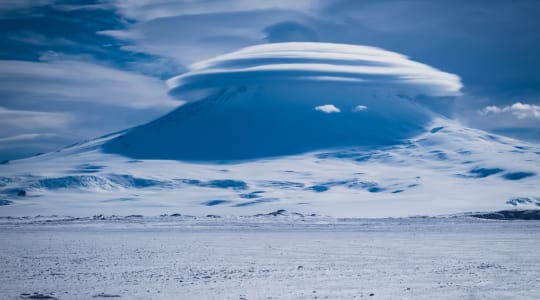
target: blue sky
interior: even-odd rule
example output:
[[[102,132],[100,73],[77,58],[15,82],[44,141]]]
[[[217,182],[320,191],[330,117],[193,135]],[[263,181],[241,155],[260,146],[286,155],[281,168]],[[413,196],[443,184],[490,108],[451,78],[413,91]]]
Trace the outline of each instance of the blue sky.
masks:
[[[54,150],[68,144],[144,123],[178,107],[181,103],[168,96],[164,80],[184,72],[190,64],[251,45],[274,42],[313,41],[343,43],[374,46],[401,53],[438,69],[459,75],[464,85],[463,95],[450,102],[440,103],[436,109],[473,127],[540,141],[540,47],[540,3],[536,1],[432,1],[428,0],[394,1],[387,0],[369,1],[342,0],[308,1],[264,1],[242,0],[208,1],[94,1],[8,0],[0,2],[0,160],[10,159]]]

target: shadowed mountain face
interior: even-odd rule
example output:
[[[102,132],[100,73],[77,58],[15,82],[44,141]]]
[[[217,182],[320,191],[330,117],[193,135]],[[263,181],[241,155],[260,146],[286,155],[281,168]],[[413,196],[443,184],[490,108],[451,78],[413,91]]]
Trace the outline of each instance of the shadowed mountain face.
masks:
[[[189,103],[158,120],[129,130],[123,135],[107,142],[103,147],[104,151],[140,159],[161,159],[207,161],[232,161],[289,155],[330,148],[357,146],[371,148],[396,144],[423,132],[433,114],[412,101],[418,96],[434,100],[459,94],[461,86],[458,77],[410,60],[399,54],[371,47],[316,43],[279,43],[251,47],[195,64],[190,71],[168,81],[172,95]]]
[[[429,113],[406,99],[388,96],[384,99],[379,99],[375,96],[348,89],[344,86],[324,83],[304,83],[304,95],[284,95],[288,89],[276,84],[255,89],[241,88],[230,91],[223,91],[202,101],[191,102],[163,117],[145,125],[131,129],[126,134],[110,141],[104,145],[105,152],[120,154],[139,159],[161,159],[211,161],[222,160],[240,160],[296,154],[322,149],[352,146],[376,147],[395,144],[422,132],[429,119]]]

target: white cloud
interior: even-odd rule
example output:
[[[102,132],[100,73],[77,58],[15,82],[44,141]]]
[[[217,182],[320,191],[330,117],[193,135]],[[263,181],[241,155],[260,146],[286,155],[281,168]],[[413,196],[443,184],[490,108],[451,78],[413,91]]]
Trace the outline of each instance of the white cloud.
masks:
[[[77,61],[62,60],[47,62],[37,62],[6,60],[0,60],[0,92],[21,95],[31,93],[35,95],[43,95],[54,96],[57,101],[100,103],[104,105],[126,107],[135,109],[154,108],[171,108],[179,105],[179,103],[168,97],[165,86],[162,81],[145,76],[89,63]]]
[[[363,105],[357,105],[353,110],[354,112],[358,112],[367,110],[368,108],[367,106]]]
[[[183,15],[195,15],[217,13],[228,13],[245,11],[284,10],[296,10],[303,11],[310,10],[318,6],[317,1],[307,0],[299,0],[291,1],[287,0],[269,1],[237,0],[231,1],[216,0],[202,1],[183,1],[157,0],[119,0],[114,2],[114,4],[123,16],[140,21],[147,21],[160,18],[173,17]]]
[[[3,128],[0,133],[5,134],[8,128],[17,128],[17,131],[23,130],[42,129],[57,129],[68,125],[71,119],[70,114],[55,112],[31,111],[7,109],[0,106],[0,127]]]
[[[526,104],[519,102],[517,102],[511,105],[502,107],[496,106],[488,106],[479,112],[483,115],[498,114],[510,114],[520,119],[530,119],[528,118],[536,119],[540,119],[540,105]]]
[[[136,52],[142,52],[174,59],[181,64],[186,65],[201,60],[206,59],[244,47],[265,42],[268,34],[263,31],[269,26],[291,20],[296,20],[300,22],[307,22],[308,16],[302,11],[285,10],[278,8],[256,9],[257,5],[249,5],[242,9],[227,9],[220,4],[221,10],[212,11],[211,7],[197,5],[198,8],[191,13],[178,9],[174,9],[174,5],[169,5],[162,10],[156,11],[154,17],[147,19],[141,15],[148,16],[152,13],[137,10],[134,14],[143,18],[125,30],[107,30],[100,33],[129,42],[123,49]],[[237,1],[225,2],[231,5]],[[262,1],[248,1],[256,4]],[[225,3],[220,1],[210,3]],[[127,15],[132,15],[126,11]]]
[[[315,107],[315,110],[323,112],[328,114],[333,113],[337,113],[341,112],[341,110],[335,106],[331,104],[325,104],[327,105],[323,105]]]
[[[449,96],[459,95],[462,86],[460,78],[456,75],[444,72],[424,64],[413,61],[401,54],[374,47],[328,43],[292,42],[258,45],[241,49],[237,51],[193,64],[190,71],[167,81],[174,95],[184,100],[193,101],[201,99],[192,99],[184,92],[187,91],[222,88],[234,85],[251,85],[278,80],[291,81],[338,81],[349,86],[357,88],[389,87],[399,93],[408,95]]]

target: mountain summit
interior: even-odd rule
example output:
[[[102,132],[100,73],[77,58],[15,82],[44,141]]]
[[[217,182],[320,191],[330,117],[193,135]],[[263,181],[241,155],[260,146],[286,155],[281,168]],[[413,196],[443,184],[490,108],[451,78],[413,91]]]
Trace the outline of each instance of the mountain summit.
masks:
[[[164,117],[147,124],[129,130],[123,135],[104,144],[104,151],[141,159],[162,159],[215,161],[252,159],[295,154],[330,148],[358,146],[371,148],[395,144],[422,133],[434,114],[414,102],[416,97],[429,97],[432,101],[459,94],[461,84],[458,77],[410,60],[403,55],[372,47],[322,43],[280,43],[250,47],[193,65],[190,71],[168,81],[171,94],[187,103]]]

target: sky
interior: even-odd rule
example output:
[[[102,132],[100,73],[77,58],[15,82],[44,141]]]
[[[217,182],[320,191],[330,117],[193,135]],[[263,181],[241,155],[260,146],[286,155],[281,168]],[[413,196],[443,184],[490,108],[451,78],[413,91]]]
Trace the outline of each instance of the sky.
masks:
[[[451,101],[437,103],[434,109],[469,126],[533,141],[540,141],[540,20],[540,2],[533,0],[504,1],[500,0],[481,1],[385,0],[327,0],[313,1],[197,0],[175,1],[167,0],[79,1],[29,0],[5,0],[0,3],[0,161],[56,150],[66,145],[124,129],[150,121],[183,104],[168,94],[166,80],[187,71],[192,64],[248,46],[270,43],[295,41],[341,43],[372,46],[403,54],[416,61],[459,76],[463,85],[462,94]]]

